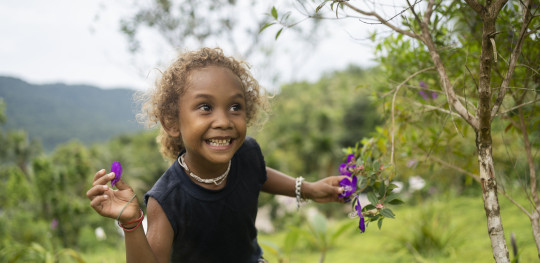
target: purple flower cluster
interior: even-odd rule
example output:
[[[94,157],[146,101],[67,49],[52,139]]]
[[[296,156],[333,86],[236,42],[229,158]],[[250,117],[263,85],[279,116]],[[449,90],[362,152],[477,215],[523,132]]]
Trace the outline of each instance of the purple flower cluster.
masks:
[[[419,84],[420,88],[421,88],[418,92],[422,97],[424,100],[435,99],[439,96],[438,95],[436,92],[432,91],[428,91],[427,86],[427,85],[424,81],[420,81]]]
[[[357,187],[357,176],[353,174],[357,168],[355,160],[354,154],[348,155],[346,163],[342,163],[339,168],[340,174],[348,177],[341,180],[339,184],[344,189],[343,193],[338,195],[339,198],[343,198],[346,202],[350,201],[350,196],[356,191]]]

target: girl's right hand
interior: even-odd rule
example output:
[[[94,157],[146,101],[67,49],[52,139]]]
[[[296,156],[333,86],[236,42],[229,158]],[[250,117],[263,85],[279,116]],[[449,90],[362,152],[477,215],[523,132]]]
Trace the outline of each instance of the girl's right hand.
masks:
[[[130,222],[139,218],[140,216],[140,208],[137,199],[132,200],[127,206],[125,206],[134,195],[134,192],[130,186],[125,183],[121,179],[115,184],[118,190],[114,190],[107,185],[115,176],[114,173],[110,173],[106,174],[106,170],[102,169],[95,174],[93,181],[93,186],[87,191],[87,196],[91,201],[89,205],[102,216],[116,219],[121,212],[122,212],[119,221],[122,222]],[[124,206],[126,207],[122,213]]]

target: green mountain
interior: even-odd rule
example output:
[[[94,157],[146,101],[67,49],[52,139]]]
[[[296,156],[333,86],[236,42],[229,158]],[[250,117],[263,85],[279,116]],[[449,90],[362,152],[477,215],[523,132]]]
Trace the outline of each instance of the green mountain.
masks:
[[[143,129],[143,125],[137,123],[135,118],[138,108],[133,99],[134,90],[121,88],[117,89],[103,89],[86,85],[71,85],[59,84],[33,85],[17,78],[0,76],[0,95],[6,106],[5,112],[7,119],[2,128],[8,130],[22,129],[26,131],[30,138],[40,139],[46,151],[53,150],[56,145],[73,139],[77,139],[85,143],[104,141],[118,134],[136,132]]]

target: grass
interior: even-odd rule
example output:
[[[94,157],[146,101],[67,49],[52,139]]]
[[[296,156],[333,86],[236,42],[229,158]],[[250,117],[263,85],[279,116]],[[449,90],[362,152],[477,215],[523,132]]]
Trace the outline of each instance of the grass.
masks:
[[[396,219],[386,219],[380,231],[376,224],[368,225],[366,233],[360,233],[355,224],[340,237],[334,246],[326,254],[325,262],[420,262],[457,263],[462,262],[473,263],[494,262],[486,222],[485,214],[481,197],[476,198],[468,197],[454,197],[412,206],[403,205],[393,209],[396,215]],[[537,252],[533,238],[530,223],[527,217],[504,197],[500,197],[503,224],[508,248],[511,253],[510,233],[515,233],[518,246],[520,262],[538,262]],[[105,248],[96,253],[83,254],[84,261],[92,263],[125,262],[125,251],[122,244],[116,248]],[[320,253],[301,240],[296,246],[287,262],[296,263],[306,263],[319,262]],[[286,231],[273,234],[259,234],[259,243],[271,243],[281,246],[284,242]],[[271,262],[279,262],[277,257],[268,252],[263,255]],[[358,219],[347,219],[332,223],[329,227],[341,224],[345,221]],[[423,246],[418,250],[412,249],[415,243]],[[440,241],[445,245],[441,248],[433,244]],[[511,254],[511,261],[515,257]]]
[[[378,230],[376,224],[370,225],[365,233],[361,233],[356,229],[352,229],[342,236],[333,249],[328,251],[325,262],[437,262],[441,263],[470,262],[494,262],[488,232],[482,198],[460,197],[445,200],[441,200],[410,207],[405,205],[395,209],[396,219],[385,219],[382,229]],[[520,262],[538,262],[538,257],[528,218],[505,198],[501,198],[502,218],[509,251],[511,251],[510,236],[512,232],[516,235]],[[318,251],[311,251],[300,244],[291,257],[289,262],[318,262],[319,255]],[[435,241],[441,239],[444,243],[444,247],[420,252],[410,247],[415,242],[429,246],[436,246],[430,243],[430,234]],[[282,244],[285,235],[284,232],[270,235],[260,234],[259,241]],[[271,262],[278,262],[277,258],[273,255],[266,253],[265,257]],[[420,226],[428,229],[427,233],[419,234]]]

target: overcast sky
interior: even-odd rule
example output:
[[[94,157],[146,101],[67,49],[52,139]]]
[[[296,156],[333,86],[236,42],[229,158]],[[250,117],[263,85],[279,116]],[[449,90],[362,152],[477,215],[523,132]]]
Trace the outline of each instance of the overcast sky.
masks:
[[[150,50],[150,54],[136,59],[128,52],[125,38],[119,31],[118,21],[122,14],[121,0],[117,1],[29,0],[2,0],[0,4],[0,75],[14,76],[34,84],[40,84],[61,82],[69,84],[87,84],[105,88],[123,87],[144,89],[152,85],[154,78],[152,72],[154,68],[163,68],[163,62],[172,59],[174,51],[165,49],[153,38],[142,41],[155,43],[160,49]],[[304,61],[299,69],[291,70],[287,61],[280,61],[276,63],[277,70],[283,70],[284,81],[301,80],[315,80],[324,72],[345,68],[348,64],[371,65],[372,53],[367,41],[360,43],[352,39],[350,32],[343,30],[334,30],[335,35],[323,41],[308,60]],[[287,45],[287,35],[281,35],[278,45]]]

